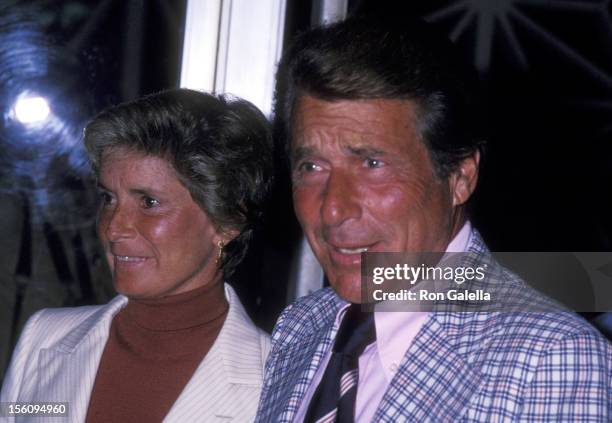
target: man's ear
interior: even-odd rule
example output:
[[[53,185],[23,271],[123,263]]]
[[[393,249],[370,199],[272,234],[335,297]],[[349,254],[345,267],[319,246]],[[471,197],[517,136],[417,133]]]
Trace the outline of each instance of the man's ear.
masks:
[[[466,203],[474,191],[476,187],[478,179],[480,156],[480,153],[477,149],[472,155],[462,160],[457,169],[450,175],[449,179],[453,202],[453,206],[458,206]]]
[[[240,231],[236,229],[228,229],[224,230],[218,230],[214,240],[214,241],[217,245],[219,241],[222,241],[224,245],[226,245],[230,242],[237,236],[239,235]]]

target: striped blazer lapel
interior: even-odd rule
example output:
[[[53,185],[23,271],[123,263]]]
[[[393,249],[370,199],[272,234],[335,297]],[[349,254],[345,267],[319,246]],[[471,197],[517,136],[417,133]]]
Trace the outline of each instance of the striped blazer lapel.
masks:
[[[416,337],[403,359],[384,396],[374,418],[376,422],[416,421],[447,422],[459,421],[470,403],[470,398],[477,393],[482,381],[482,377],[477,366],[467,363],[465,355],[460,353],[452,338],[440,323],[439,318],[452,317],[431,315]]]
[[[68,402],[70,422],[81,422],[85,420],[90,397],[101,356],[108,338],[111,321],[116,313],[127,304],[127,299],[122,296],[117,296],[109,303],[84,321],[52,348],[41,350],[39,357],[38,370],[40,376],[32,401],[57,402]],[[37,417],[36,422],[46,421]],[[58,419],[50,418],[49,422],[54,422]]]
[[[164,420],[165,423],[174,422],[252,421],[257,407],[263,379],[263,368],[269,347],[269,342],[265,334],[255,327],[245,311],[236,294],[230,286],[226,284],[226,296],[230,305],[225,322],[216,340]]]

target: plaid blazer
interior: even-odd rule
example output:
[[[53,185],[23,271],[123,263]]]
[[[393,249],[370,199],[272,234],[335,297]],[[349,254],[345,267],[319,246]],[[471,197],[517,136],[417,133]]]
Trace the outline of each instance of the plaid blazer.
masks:
[[[480,312],[476,313],[436,311],[430,315],[406,353],[379,405],[373,420],[377,422],[550,422],[612,422],[612,345],[582,318],[572,312]],[[272,333],[272,349],[266,364],[264,386],[256,419],[257,422],[292,422],[315,373],[323,358],[332,345],[337,329],[334,325],[336,314],[345,302],[328,287],[300,299],[283,312]],[[493,261],[478,233],[474,230],[468,251],[490,264],[487,283],[500,283],[509,288],[508,293],[547,302],[546,298],[527,287],[519,278]]]

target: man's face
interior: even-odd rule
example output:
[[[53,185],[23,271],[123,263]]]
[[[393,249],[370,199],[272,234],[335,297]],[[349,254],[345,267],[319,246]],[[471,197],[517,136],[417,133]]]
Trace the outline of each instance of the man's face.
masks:
[[[361,302],[360,253],[365,252],[423,252],[444,251],[460,224],[456,207],[467,200],[471,191],[466,195],[458,182],[461,178],[454,174],[444,179],[437,178],[427,150],[416,131],[416,105],[410,100],[352,100],[328,102],[309,96],[302,96],[297,103],[292,136],[292,173],[294,206],[299,221],[317,258],[322,266],[332,286],[341,297],[353,303]]]

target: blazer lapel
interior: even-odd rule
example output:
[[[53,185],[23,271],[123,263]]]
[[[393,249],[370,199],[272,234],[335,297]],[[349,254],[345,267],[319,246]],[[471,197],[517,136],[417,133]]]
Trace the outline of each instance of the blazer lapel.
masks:
[[[235,420],[240,421],[252,420],[256,410],[262,385],[264,363],[268,348],[268,342],[251,321],[232,288],[226,284],[226,295],[230,305],[226,319],[216,340],[164,420],[164,422],[229,421]]]
[[[56,346],[52,348],[41,350],[39,357],[38,368],[40,378],[33,401],[55,402],[68,402],[69,421],[80,422],[85,420],[89,401],[101,356],[108,337],[111,322],[114,316],[127,302],[126,297],[118,296],[84,321],[78,326]],[[50,422],[55,422],[55,418],[50,418]]]
[[[330,290],[322,294],[322,298],[315,299],[315,305],[311,315],[316,316],[315,320],[295,322],[287,322],[287,324],[294,324],[296,332],[289,337],[295,339],[284,347],[282,345],[275,357],[274,372],[266,377],[269,391],[266,400],[266,410],[273,420],[279,422],[292,422],[311,383],[313,378],[323,359],[331,347],[337,330],[334,326],[336,316],[341,307],[346,303]],[[307,329],[299,325],[308,325]],[[292,381],[291,385],[287,385],[287,381]]]
[[[281,411],[278,422],[289,422],[293,421],[294,417],[313,378],[324,356],[331,346],[332,342],[332,326],[327,331],[318,335],[314,334],[303,337],[295,347],[280,354],[278,359],[281,364],[282,371],[272,376],[271,384],[275,383],[274,379],[296,381],[292,388],[287,390],[285,396],[280,398],[278,403],[281,407]]]
[[[492,339],[501,326],[498,325],[496,330],[490,330],[492,324],[488,319],[488,314],[469,312],[435,311],[431,313],[428,319],[417,335],[406,353],[381,402],[373,420],[377,422],[413,421],[452,422],[460,421],[466,413],[474,396],[479,395],[483,379],[481,368],[490,349]],[[469,259],[481,263],[488,263],[490,269],[496,268],[496,264],[490,260],[486,246],[477,231],[473,229],[467,251],[472,254]]]
[[[450,336],[441,320],[455,320],[456,325],[461,325],[462,313],[440,313],[431,315],[408,350],[400,366],[383,398],[374,418],[375,422],[416,421],[449,422],[459,421],[466,411],[472,397],[478,394],[480,385],[483,381],[480,371],[479,360],[465,360],[470,354],[468,347],[458,348],[457,339]],[[488,346],[485,340],[478,353],[482,354]]]

